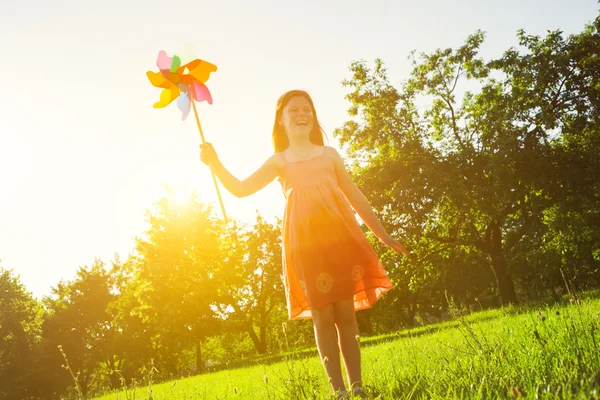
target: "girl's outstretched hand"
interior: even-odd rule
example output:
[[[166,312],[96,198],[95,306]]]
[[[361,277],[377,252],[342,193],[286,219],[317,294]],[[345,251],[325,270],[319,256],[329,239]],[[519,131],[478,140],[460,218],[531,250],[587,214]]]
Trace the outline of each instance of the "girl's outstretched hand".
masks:
[[[380,241],[387,246],[391,248],[397,253],[401,253],[405,256],[408,257],[409,253],[401,244],[390,236],[387,234],[384,238],[380,238]]]
[[[200,145],[200,158],[202,162],[209,166],[211,166],[217,159],[218,161],[218,157],[211,143],[206,142]]]

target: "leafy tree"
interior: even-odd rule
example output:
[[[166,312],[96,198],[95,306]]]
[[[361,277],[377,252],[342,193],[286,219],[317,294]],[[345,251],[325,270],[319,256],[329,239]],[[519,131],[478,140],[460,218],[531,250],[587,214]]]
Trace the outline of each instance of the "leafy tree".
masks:
[[[121,379],[125,380],[124,384],[129,385],[134,379],[140,380],[151,364],[151,360],[155,358],[154,345],[154,340],[158,335],[157,328],[147,316],[137,295],[140,291],[144,291],[144,282],[140,282],[137,278],[134,258],[130,256],[124,263],[118,259],[114,261],[111,270],[116,296],[108,306],[108,311],[112,318],[112,323],[114,330],[113,340],[110,347],[112,351],[104,363],[106,374],[112,388],[119,388],[122,384]]]
[[[502,304],[517,302],[513,273],[525,270],[536,243],[547,239],[547,211],[563,198],[562,188],[571,187],[570,193],[577,199],[577,190],[587,185],[588,201],[585,210],[597,210],[597,169],[590,168],[598,163],[586,146],[597,150],[598,58],[598,24],[598,20],[581,34],[564,39],[560,32],[552,32],[544,39],[519,33],[519,42],[523,50],[510,49],[499,59],[486,62],[477,55],[485,36],[481,32],[471,35],[459,49],[439,49],[430,54],[412,55],[414,71],[399,90],[391,85],[382,62],[378,60],[371,71],[363,61],[351,65],[352,78],[343,83],[352,90],[347,97],[351,104],[349,112],[353,119],[335,132],[348,151],[355,175],[390,229],[413,242],[413,257],[392,269],[393,277],[405,291],[442,282],[445,288],[456,286],[460,281],[474,283],[481,289],[487,276],[477,270],[489,264]],[[570,167],[574,157],[584,158],[577,168]],[[583,181],[573,176],[576,170]]]
[[[36,347],[40,339],[40,332],[43,310],[40,305],[25,288],[18,277],[13,276],[12,271],[0,267],[0,399],[24,399],[29,398],[37,394],[35,384],[37,377]]]
[[[199,202],[194,192],[184,205],[171,195],[158,199],[154,212],[148,212],[149,227],[144,238],[138,238],[133,259],[135,271],[136,297],[139,307],[134,311],[151,324],[156,336],[153,340],[158,364],[169,373],[178,373],[187,366],[179,365],[179,361],[187,348],[195,345],[196,349],[195,369],[200,371],[203,366],[201,347],[202,340],[217,333],[221,328],[216,308],[225,254],[220,237],[225,234],[225,224],[213,217],[208,206]]]
[[[99,363],[111,357],[112,350],[108,346],[114,331],[107,308],[114,298],[110,274],[103,262],[98,260],[90,267],[80,267],[72,281],[62,281],[52,289],[52,294],[42,299],[48,314],[42,325],[42,351],[46,382],[42,385],[51,393],[61,394],[70,386],[76,385],[84,396],[94,389],[98,389],[102,384],[94,375]],[[71,371],[76,377],[76,384],[65,368],[67,362],[63,357],[62,351],[66,355]]]
[[[270,224],[257,214],[256,223],[251,228],[244,232],[237,227],[233,229],[240,231],[227,237],[231,244],[226,246],[233,252],[227,260],[224,279],[227,283],[226,290],[221,299],[223,313],[228,329],[239,330],[246,332],[254,344],[257,353],[262,354],[266,353],[269,339],[267,336],[276,313],[281,314],[285,312],[285,301],[282,278],[281,234],[279,221],[274,224]],[[226,312],[230,307],[234,312]]]
[[[529,54],[522,56],[512,51],[507,52],[497,63],[499,68],[507,69],[514,78],[516,90],[524,93],[523,98],[528,93],[541,92],[538,109],[530,108],[530,113],[536,117],[537,125],[546,131],[550,139],[551,174],[549,193],[555,203],[544,211],[545,234],[531,244],[535,251],[531,252],[526,261],[534,267],[528,274],[536,276],[537,280],[531,279],[538,288],[549,289],[564,285],[565,278],[581,288],[598,286],[600,264],[599,250],[600,236],[600,123],[600,16],[580,33],[564,38],[560,31],[551,32],[543,38],[519,32],[520,44],[528,49]]]

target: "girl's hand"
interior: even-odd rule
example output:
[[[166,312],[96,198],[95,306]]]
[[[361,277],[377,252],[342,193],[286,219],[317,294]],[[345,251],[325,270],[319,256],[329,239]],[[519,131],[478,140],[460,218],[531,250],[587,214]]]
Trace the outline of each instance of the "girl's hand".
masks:
[[[386,235],[385,237],[379,239],[381,243],[382,243],[391,248],[397,253],[401,252],[404,256],[408,257],[409,253],[401,244],[390,236]]]
[[[206,142],[200,145],[200,158],[202,162],[209,166],[210,166],[219,159],[211,143]]]

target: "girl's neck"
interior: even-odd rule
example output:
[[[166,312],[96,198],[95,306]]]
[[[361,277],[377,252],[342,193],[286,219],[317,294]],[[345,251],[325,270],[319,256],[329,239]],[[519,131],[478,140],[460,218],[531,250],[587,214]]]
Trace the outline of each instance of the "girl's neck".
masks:
[[[294,150],[304,150],[312,148],[314,145],[307,136],[303,136],[305,137],[289,137],[289,147]]]

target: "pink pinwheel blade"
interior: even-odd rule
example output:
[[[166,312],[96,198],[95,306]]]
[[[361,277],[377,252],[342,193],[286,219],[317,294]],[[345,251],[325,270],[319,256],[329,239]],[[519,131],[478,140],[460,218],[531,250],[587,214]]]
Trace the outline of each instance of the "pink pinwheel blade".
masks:
[[[192,89],[193,98],[197,101],[201,102],[202,101],[207,101],[209,105],[210,104],[214,103],[213,102],[211,94],[209,90],[206,85],[203,84],[195,81],[194,83],[193,81],[193,91]]]
[[[159,53],[157,61],[157,65],[160,70],[170,70],[171,68],[172,63],[173,59],[172,57],[168,57],[165,51],[161,50]]]
[[[188,94],[182,91],[180,95],[177,100],[177,104],[178,108],[182,111],[182,120],[186,119],[190,111],[191,107],[191,102],[188,96]]]

